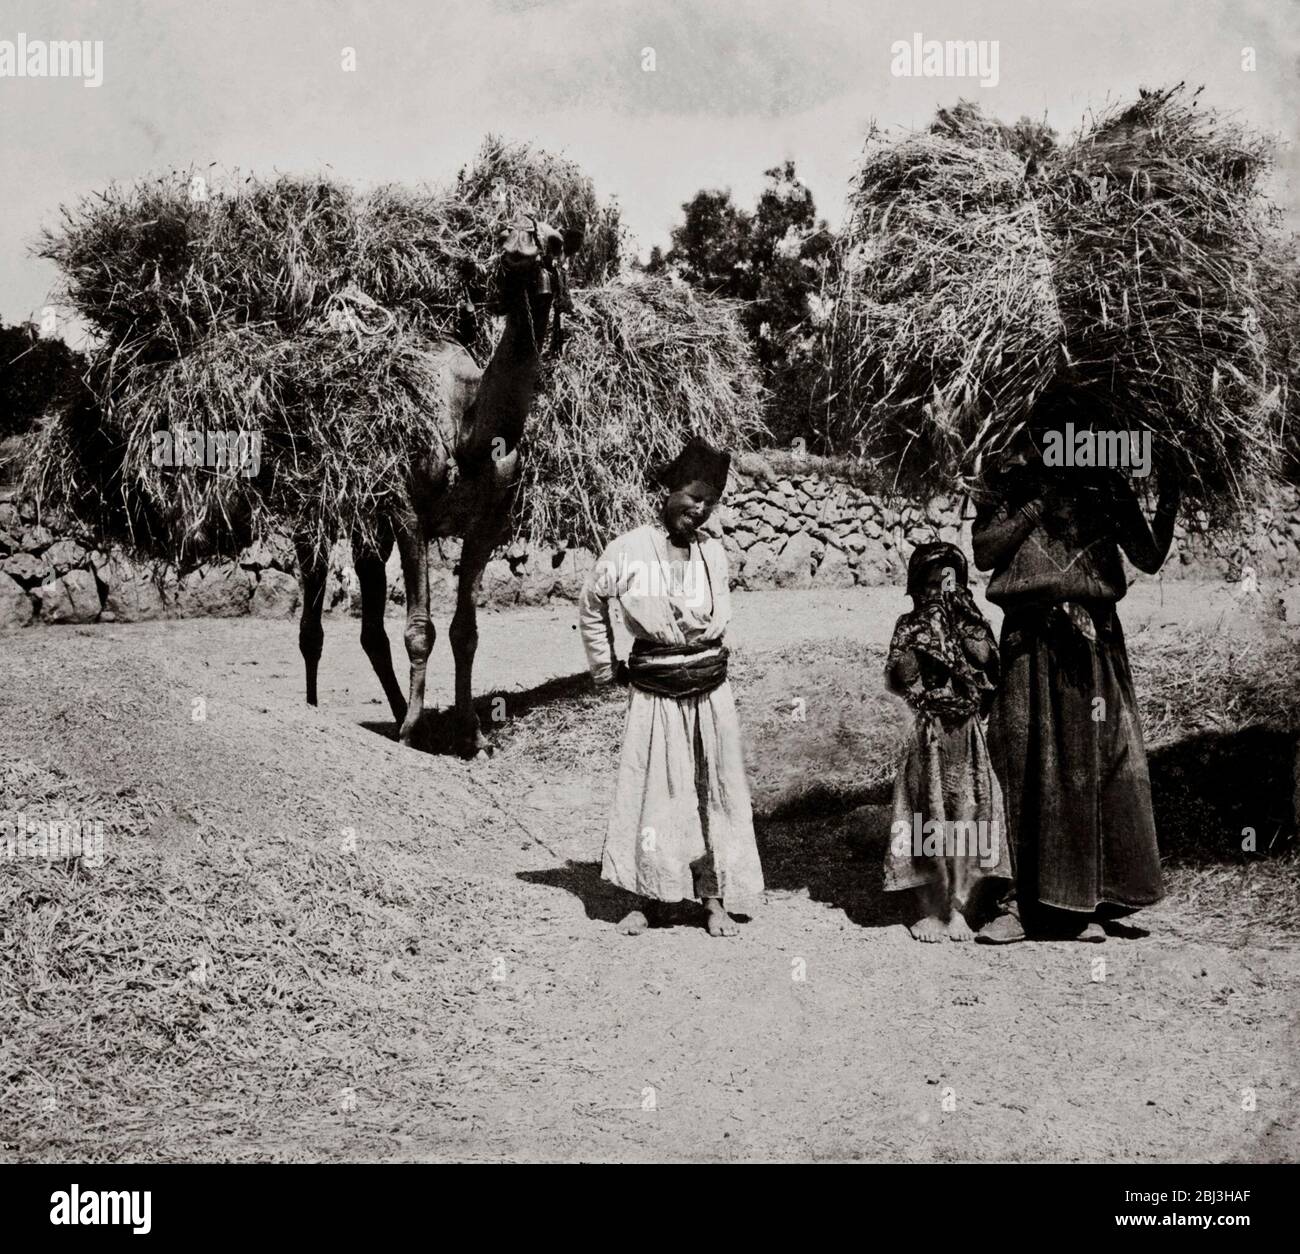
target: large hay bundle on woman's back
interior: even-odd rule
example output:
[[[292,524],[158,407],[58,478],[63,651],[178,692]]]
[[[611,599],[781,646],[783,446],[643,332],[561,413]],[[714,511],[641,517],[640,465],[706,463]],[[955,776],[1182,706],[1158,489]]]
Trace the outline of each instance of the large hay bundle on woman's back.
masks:
[[[1041,170],[1026,177],[998,130],[964,129],[960,141],[913,135],[894,142],[892,158],[875,138],[860,169],[845,247],[905,259],[912,286],[845,282],[839,295],[830,364],[838,426],[887,471],[901,465],[900,486],[916,491],[970,487],[982,466],[1023,426],[1073,421],[1077,427],[1153,432],[1160,455],[1181,472],[1189,505],[1226,524],[1265,488],[1279,468],[1279,418],[1286,394],[1286,332],[1296,305],[1266,278],[1280,245],[1274,214],[1262,193],[1270,153],[1266,141],[1195,103],[1195,97],[1175,87],[1097,116],[1072,142],[1044,155]],[[905,328],[900,344],[879,342],[874,325]],[[925,155],[964,174],[949,180],[928,172]],[[910,182],[889,176],[899,164],[926,174]],[[992,219],[974,212],[990,201]],[[898,448],[916,451],[898,463]]]
[[[1280,244],[1261,190],[1271,151],[1265,139],[1196,105],[1195,98],[1177,90],[1142,94],[1136,103],[1101,114],[1049,167],[1041,195],[1054,239],[1054,275],[1070,359],[1061,391],[1064,415],[1098,430],[1148,429],[1184,477],[1187,496],[1218,519],[1229,519],[1273,479],[1281,466],[1277,416],[1287,382],[1280,345],[1296,310],[1273,302],[1263,274]]]
[[[704,297],[666,280],[644,277],[628,283],[612,283],[575,294],[575,310],[563,353],[551,363],[528,432],[520,527],[535,543],[573,541],[598,549],[614,535],[646,520],[652,505],[647,469],[676,455],[686,434],[695,433],[722,447],[743,448],[761,431],[761,391],[749,342],[732,303]],[[566,492],[552,490],[556,484],[575,485]]]
[[[986,453],[996,452],[1016,423],[1023,421],[1055,372],[1060,329],[1036,204],[1026,190],[1021,162],[999,148],[968,145],[940,135],[920,134],[895,142],[874,131],[851,187],[839,291],[829,337],[836,444],[859,447],[878,465],[882,482],[905,490],[944,491]]]

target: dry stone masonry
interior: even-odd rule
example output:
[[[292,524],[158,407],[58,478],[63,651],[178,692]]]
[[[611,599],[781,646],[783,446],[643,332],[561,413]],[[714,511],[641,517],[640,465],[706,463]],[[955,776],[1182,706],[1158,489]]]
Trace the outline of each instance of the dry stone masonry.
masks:
[[[292,547],[285,536],[248,547],[235,559],[181,572],[168,565],[150,565],[123,551],[101,552],[87,537],[63,533],[56,519],[37,519],[34,508],[11,487],[0,487],[0,632],[40,623],[67,624],[204,616],[296,617],[301,603]],[[728,493],[713,522],[728,553],[734,587],[745,589],[846,588],[900,583],[912,547],[936,537],[961,543],[963,501],[941,497],[922,504],[882,500],[823,466],[799,470],[786,455],[780,471],[759,455],[737,457]],[[1161,578],[1240,579],[1248,567],[1260,584],[1281,586],[1300,580],[1300,494],[1289,488],[1256,515],[1254,528],[1242,535],[1210,544],[1177,527],[1175,548]],[[581,548],[534,549],[517,542],[499,551],[484,571],[477,599],[482,606],[536,605],[574,601],[595,556]],[[359,613],[359,594],[347,547],[338,543],[331,552],[326,609],[340,614]],[[437,544],[431,566],[431,598],[441,608],[454,602],[459,540]],[[396,553],[389,562],[389,599],[400,605],[404,598]]]

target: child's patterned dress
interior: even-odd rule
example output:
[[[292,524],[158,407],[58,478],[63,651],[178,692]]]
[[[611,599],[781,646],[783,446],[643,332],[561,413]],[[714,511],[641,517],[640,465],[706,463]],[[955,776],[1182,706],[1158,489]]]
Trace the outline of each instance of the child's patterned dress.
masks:
[[[981,720],[996,687],[999,657],[992,633],[965,585],[958,587],[898,618],[885,673],[893,675],[898,664],[912,660],[917,677],[904,694],[917,717],[899,761],[894,790],[891,838],[884,865],[884,887],[894,891],[941,883],[958,909],[966,906],[977,883],[986,878],[1010,879],[1012,872],[1001,789],[992,768]],[[962,641],[983,642],[990,652],[982,665],[969,658]]]

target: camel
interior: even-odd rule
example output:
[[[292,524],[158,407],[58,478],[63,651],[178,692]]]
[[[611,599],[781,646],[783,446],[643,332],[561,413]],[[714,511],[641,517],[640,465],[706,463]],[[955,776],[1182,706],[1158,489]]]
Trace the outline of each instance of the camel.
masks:
[[[506,322],[487,367],[480,369],[462,345],[446,341],[435,346],[439,394],[431,399],[443,428],[442,448],[430,450],[409,467],[395,508],[378,521],[376,541],[367,544],[357,534],[352,537],[353,561],[361,595],[361,643],[384,689],[403,745],[410,746],[424,709],[426,667],[436,634],[430,615],[428,553],[435,538],[462,537],[455,612],[448,631],[455,664],[455,720],[457,748],[467,758],[488,750],[472,701],[472,668],[478,640],[474,587],[493,550],[504,538],[520,477],[519,443],[536,390],[543,342],[552,318],[551,348],[559,350],[560,314],[571,311],[563,262],[581,246],[582,229],[559,231],[536,218],[505,231],[497,276],[499,306]],[[317,673],[325,635],[321,626],[329,551],[300,540],[296,546],[302,595],[299,647],[305,662],[307,703],[317,705]],[[386,562],[395,544],[399,553],[406,598],[405,644],[410,666],[409,689],[405,695],[395,675],[383,617],[387,595]]]

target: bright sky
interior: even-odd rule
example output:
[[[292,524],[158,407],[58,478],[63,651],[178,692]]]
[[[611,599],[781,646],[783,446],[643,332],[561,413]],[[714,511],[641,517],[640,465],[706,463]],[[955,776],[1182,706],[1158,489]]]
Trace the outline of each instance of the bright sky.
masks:
[[[338,176],[357,181],[439,179],[453,174],[490,130],[566,152],[592,175],[601,194],[615,194],[642,249],[665,241],[684,201],[701,187],[730,186],[741,203],[752,203],[765,168],[791,157],[833,224],[867,123],[922,124],[941,105],[968,95],[1008,121],[1028,112],[1069,131],[1092,104],[1179,79],[1206,85],[1208,100],[1287,140],[1277,193],[1300,230],[1300,4],[1292,0],[615,0],[13,0],[0,0],[0,41],[78,39],[103,41],[102,86],[67,79],[0,77],[0,318],[9,323],[39,313],[57,276],[27,252],[42,224],[56,221],[59,204],[109,183],[192,163],[299,171],[330,167]],[[928,39],[997,40],[998,83],[891,75],[891,44],[916,32]],[[356,72],[341,69],[347,47],[355,49]],[[1245,47],[1254,48],[1257,69],[1242,70]],[[643,49],[654,49],[654,70],[644,69]]]

